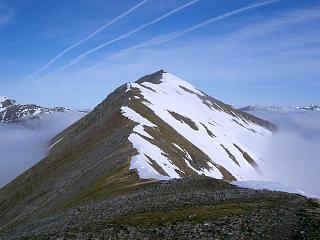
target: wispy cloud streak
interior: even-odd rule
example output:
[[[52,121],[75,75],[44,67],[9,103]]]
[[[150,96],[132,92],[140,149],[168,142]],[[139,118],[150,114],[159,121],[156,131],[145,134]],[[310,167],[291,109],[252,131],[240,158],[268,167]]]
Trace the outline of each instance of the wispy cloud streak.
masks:
[[[281,1],[279,0],[269,0],[271,1],[266,1],[254,4],[253,4],[237,9],[224,14],[207,20],[201,23],[191,27],[178,32],[173,35],[169,40],[172,40],[185,34],[189,33],[206,26],[212,23],[223,20],[234,15],[253,9],[267,5],[269,5]]]
[[[116,57],[122,56],[134,50],[138,49],[157,45],[166,43],[167,42],[174,40],[179,37],[188,33],[189,33],[206,26],[212,23],[220,21],[237,14],[253,9],[267,5],[269,5],[280,1],[282,0],[269,0],[271,1],[266,1],[254,4],[249,5],[226,13],[216,17],[211,18],[201,23],[185,29],[178,31],[158,36],[125,49],[123,49],[113,54],[109,57],[109,59],[118,58]],[[99,63],[86,69],[88,70],[95,69],[95,68],[105,64],[106,63]]]
[[[212,23],[220,21],[237,14],[267,5],[269,5],[280,1],[282,0],[269,0],[271,1],[266,1],[250,5],[234,10],[213,18],[211,18],[201,23],[185,29],[171,33],[155,37],[149,40],[123,50],[121,50],[117,53],[114,54],[113,57],[119,56],[123,54],[125,54],[125,52],[134,50],[140,48],[156,45],[165,43],[173,40],[181,36],[192,32],[208,25]]]
[[[116,42],[124,39],[127,38],[135,33],[136,33],[168,17],[186,8],[187,7],[192,5],[200,1],[201,0],[194,0],[181,6],[153,20],[134,29],[128,32],[121,36],[106,42],[82,54],[76,58],[72,60],[67,64],[56,71],[54,73],[60,72],[61,71],[78,63],[84,59],[84,58],[93,53],[103,48]]]
[[[99,33],[116,22],[123,18],[143,5],[150,1],[151,0],[144,0],[139,3],[127,11],[108,22],[104,25],[99,28],[86,37],[73,44],[69,47],[60,52],[60,53],[53,58],[46,64],[42,67],[24,79],[26,80],[30,79],[36,76],[40,73],[45,70],[49,67],[68,52],[77,47],[83,43],[91,39]]]

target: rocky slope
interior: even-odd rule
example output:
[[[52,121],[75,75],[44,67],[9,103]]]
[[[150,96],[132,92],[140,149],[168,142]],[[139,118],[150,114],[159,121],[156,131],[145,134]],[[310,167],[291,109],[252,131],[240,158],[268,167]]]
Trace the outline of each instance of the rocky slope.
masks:
[[[69,109],[61,107],[48,108],[39,106],[34,104],[19,104],[14,100],[7,97],[0,97],[0,122],[7,122],[5,123],[14,122],[18,122],[25,119],[34,118],[39,118],[42,114],[56,112],[64,112],[69,111]]]
[[[16,226],[3,229],[0,233],[0,239],[137,239],[318,239],[320,232],[319,226],[320,222],[320,206],[319,202],[297,195],[279,192],[261,191],[239,188],[219,180],[202,176],[194,176],[182,179],[159,182],[148,182],[123,188],[118,188],[113,185],[113,190],[101,198],[80,204],[71,203],[63,206],[56,211],[37,218],[30,218]]]
[[[259,236],[269,227],[268,216],[280,223],[273,227],[274,233],[280,233],[288,226],[294,226],[294,230],[284,232],[285,236],[296,236],[298,230],[305,225],[295,222],[301,211],[305,212],[310,209],[308,200],[300,196],[237,188],[221,181],[196,176],[201,174],[222,179],[226,181],[259,177],[259,167],[263,162],[263,157],[254,151],[254,145],[268,140],[274,130],[274,126],[270,123],[246,113],[236,110],[196,89],[191,85],[164,71],[160,71],[118,88],[91,112],[53,139],[51,148],[47,157],[0,190],[0,238],[8,239],[25,238],[37,239],[62,237],[67,238],[88,239],[99,236],[125,239],[129,237],[138,239],[144,236],[164,236],[170,239],[170,234],[189,233],[198,235],[200,231],[215,232],[219,235],[233,233],[237,236],[242,236],[242,231],[234,230],[232,226],[224,232],[218,232],[216,224],[231,223],[247,229],[242,238],[250,238],[250,228],[256,224],[260,227],[253,233]],[[200,225],[194,229],[187,224],[193,223],[193,217],[199,215],[194,222]],[[287,214],[283,221],[277,217],[282,212]],[[173,178],[184,178],[163,183],[158,180],[167,180]],[[142,222],[146,219],[150,221],[150,225],[146,226]],[[171,216],[169,212],[178,213],[177,217]],[[233,205],[237,202],[244,205]],[[312,223],[316,221],[312,215]],[[288,207],[294,212],[289,212]]]

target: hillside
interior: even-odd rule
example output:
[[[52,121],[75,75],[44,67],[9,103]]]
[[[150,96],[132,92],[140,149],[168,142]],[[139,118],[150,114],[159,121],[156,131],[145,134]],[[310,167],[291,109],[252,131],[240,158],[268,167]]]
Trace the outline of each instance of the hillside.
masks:
[[[181,223],[181,230],[194,231],[188,225],[190,221],[203,224],[198,229],[194,230],[196,235],[202,229],[216,229],[215,224],[227,224],[235,236],[252,237],[270,233],[274,236],[279,232],[285,237],[295,236],[306,227],[312,227],[316,220],[312,214],[310,223],[306,224],[307,218],[303,216],[312,208],[318,209],[317,203],[297,195],[242,189],[225,183],[237,179],[252,179],[259,178],[259,167],[263,162],[263,157],[256,152],[254,145],[268,140],[275,128],[271,123],[235,109],[205,94],[182,80],[162,70],[138,80],[121,86],[112,93],[90,113],[54,138],[48,156],[16,179],[0,190],[0,235],[5,239],[21,237],[36,239],[63,237],[67,238],[90,239],[97,233],[115,237],[129,238],[131,229],[135,239],[155,231],[169,238],[168,228],[180,227],[174,223]],[[269,219],[280,222],[265,234],[264,232],[270,225]],[[257,228],[252,236],[249,229],[257,224]],[[203,175],[223,179],[223,181],[196,175]],[[285,213],[285,217],[279,220],[279,213]],[[183,178],[180,180],[165,181],[173,178]],[[229,234],[227,230],[217,235]],[[248,229],[243,233],[237,228]],[[180,230],[174,230],[173,234],[178,234]],[[159,230],[158,225],[164,228]]]

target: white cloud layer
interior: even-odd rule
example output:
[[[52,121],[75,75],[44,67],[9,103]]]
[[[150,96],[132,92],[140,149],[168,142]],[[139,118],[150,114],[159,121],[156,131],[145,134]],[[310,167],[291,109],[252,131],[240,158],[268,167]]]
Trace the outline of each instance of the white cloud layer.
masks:
[[[264,171],[264,177],[268,180],[278,181],[302,190],[307,193],[313,194],[320,197],[320,177],[319,173],[320,165],[319,151],[320,141],[320,112],[293,112],[283,113],[255,112],[254,114],[274,122],[278,127],[278,131],[267,146],[259,146],[267,157],[266,160],[269,166]]]
[[[31,120],[24,123],[24,125],[14,124],[8,124],[0,123],[0,188],[35,164],[46,155],[48,147],[48,141],[69,125],[84,115],[82,113],[56,113],[48,115],[39,120]]]

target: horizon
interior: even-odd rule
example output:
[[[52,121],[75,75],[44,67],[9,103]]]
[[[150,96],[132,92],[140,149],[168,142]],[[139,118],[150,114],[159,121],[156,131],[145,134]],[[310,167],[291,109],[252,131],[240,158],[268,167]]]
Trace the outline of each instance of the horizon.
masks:
[[[264,108],[271,107],[290,108],[305,107],[309,107],[313,106],[318,107],[319,105],[310,103],[312,104],[300,105],[290,105],[292,106],[286,105],[266,105],[256,104],[242,105],[236,106],[238,105],[230,105],[235,108],[254,107],[266,107]],[[18,104],[36,104],[37,106],[37,103],[19,102],[16,99],[9,96],[0,96],[0,102],[5,100],[8,99],[13,100]],[[71,110],[79,110],[79,111],[83,110],[87,110],[92,111],[96,106],[91,107],[93,108],[70,108],[67,106],[62,106],[52,105],[50,106],[41,106],[44,107],[65,107],[70,109]],[[156,73],[160,71],[163,71],[168,72],[164,69],[161,69],[157,71],[149,74],[153,74]],[[136,79],[135,81],[123,83],[123,85],[127,84],[128,83],[132,83],[140,79]],[[112,93],[114,91],[111,91],[108,95]],[[145,75],[140,78],[147,76]],[[106,98],[102,100],[103,102]],[[97,104],[98,105],[100,102],[97,103]]]
[[[34,103],[45,106],[62,106],[74,109],[92,109],[117,87],[127,82],[132,82],[159,69],[164,69],[190,83],[213,97],[235,106],[257,105],[270,106],[298,106],[314,104],[320,105],[320,89],[318,63],[320,52],[320,31],[316,28],[320,21],[320,3],[314,0],[303,2],[296,0],[253,1],[243,0],[235,2],[200,0],[178,0],[170,1],[144,0],[115,2],[96,0],[92,1],[44,2],[32,0],[21,1],[17,0],[11,1],[5,0],[0,3],[0,52],[0,70],[2,74],[0,96],[7,96],[16,100],[20,103]]]

